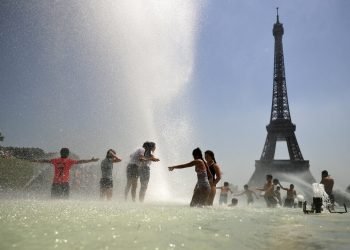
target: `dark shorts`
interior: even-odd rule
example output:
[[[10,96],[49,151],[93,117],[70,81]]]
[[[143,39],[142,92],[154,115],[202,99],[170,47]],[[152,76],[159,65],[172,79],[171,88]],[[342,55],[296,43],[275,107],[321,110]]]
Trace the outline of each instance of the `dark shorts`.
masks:
[[[54,198],[63,198],[65,199],[69,197],[69,193],[70,189],[69,183],[53,183],[51,189],[51,197]]]
[[[103,189],[113,188],[113,180],[112,180],[108,178],[101,178],[100,181],[100,188]]]
[[[268,207],[275,207],[278,203],[278,201],[276,197],[272,196],[264,196],[267,206]]]
[[[128,179],[133,178],[138,178],[139,176],[139,174],[138,165],[134,164],[128,164],[127,167],[127,177]]]
[[[284,203],[284,207],[294,207],[294,199],[286,198]]]
[[[141,185],[143,184],[146,185],[148,184],[150,177],[150,168],[148,167],[140,167],[139,169],[139,173]]]

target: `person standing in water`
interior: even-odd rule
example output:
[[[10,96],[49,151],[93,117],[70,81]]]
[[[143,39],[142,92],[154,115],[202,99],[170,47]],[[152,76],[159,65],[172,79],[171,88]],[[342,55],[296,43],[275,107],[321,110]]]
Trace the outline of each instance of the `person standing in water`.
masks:
[[[273,179],[272,175],[268,174],[267,176],[266,174],[266,183],[265,183],[263,188],[256,188],[256,190],[263,191],[264,191],[264,198],[268,207],[276,207],[276,206],[278,202],[274,192],[274,185],[272,181]]]
[[[322,184],[324,185],[324,189],[328,196],[330,200],[332,208],[334,207],[334,203],[335,201],[333,193],[334,179],[329,175],[327,170],[323,170],[321,174],[321,179],[320,184]]]
[[[275,186],[275,188],[274,193],[280,207],[281,205],[282,207],[282,205],[281,190],[280,192],[281,187],[279,186]]]
[[[156,144],[153,142],[145,142],[143,145],[144,150],[145,148],[144,154],[142,158],[140,158],[141,162],[141,164],[139,167],[140,184],[141,184],[139,195],[139,201],[143,203],[144,200],[150,177],[150,166],[153,161],[158,163],[159,159],[154,156],[153,154],[156,149]]]
[[[66,199],[69,198],[70,188],[69,184],[70,174],[70,170],[73,165],[86,163],[95,162],[100,159],[92,158],[89,160],[74,160],[68,157],[70,152],[68,148],[62,148],[60,151],[60,158],[48,159],[36,160],[32,160],[32,162],[41,163],[48,163],[53,164],[54,168],[54,174],[53,181],[51,189],[51,198],[62,198]]]
[[[210,186],[209,179],[212,179],[211,175],[209,171],[206,163],[203,158],[201,149],[197,148],[193,150],[192,155],[194,159],[193,161],[184,164],[173,166],[168,167],[169,171],[173,171],[175,169],[179,169],[191,167],[195,166],[195,171],[197,174],[197,181],[193,194],[190,204],[191,207],[198,206],[202,206],[206,205],[207,199],[210,192]],[[208,180],[208,176],[209,174],[209,178]]]
[[[221,170],[217,163],[216,162],[214,153],[210,150],[206,150],[208,151],[205,151],[205,159],[207,163],[208,167],[209,170],[212,176],[211,188],[210,192],[208,196],[207,205],[213,205],[213,203],[216,193],[216,187],[217,183],[221,180]]]
[[[219,205],[226,204],[227,204],[228,200],[228,192],[231,192],[231,194],[233,193],[229,186],[229,182],[224,182],[224,186],[218,187],[215,189],[219,189],[221,190],[220,195],[219,201]]]
[[[278,179],[273,179],[274,191],[274,195],[277,200],[277,201],[280,207],[281,206],[282,206],[281,190],[280,184]]]
[[[290,184],[290,188],[284,188],[279,182],[279,186],[284,190],[287,191],[287,195],[284,202],[284,207],[290,207],[290,208],[294,207],[295,200],[297,195],[296,192],[296,190],[294,188],[294,184]]]
[[[258,200],[258,198],[257,194],[253,191],[249,189],[248,185],[246,185],[248,184],[244,185],[244,191],[240,192],[242,193],[234,194],[234,196],[237,196],[246,195],[247,199],[247,203],[248,205],[253,203],[254,201],[253,194]]]
[[[153,151],[154,152],[156,148],[156,144],[153,142],[145,142],[141,148],[137,149],[134,153],[130,155],[130,161],[127,167],[127,183],[125,189],[125,200],[126,200],[131,187],[131,192],[132,200],[135,201],[136,197],[137,181],[140,176],[141,187],[139,195],[139,200],[143,203],[144,199],[150,177],[150,166],[152,161],[157,162],[160,160],[153,156]]]
[[[122,160],[118,157],[117,157],[116,153],[113,149],[109,149],[107,152],[106,157],[101,163],[101,169],[102,175],[100,181],[100,198],[102,199],[106,197],[108,201],[112,198],[113,192],[113,177],[112,173],[113,169],[113,163],[116,163],[121,161]]]

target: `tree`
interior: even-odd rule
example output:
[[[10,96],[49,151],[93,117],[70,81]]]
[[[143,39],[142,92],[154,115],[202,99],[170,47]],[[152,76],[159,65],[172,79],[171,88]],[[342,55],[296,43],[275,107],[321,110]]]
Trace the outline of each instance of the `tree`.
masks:
[[[4,139],[4,135],[3,137],[1,131],[0,134],[0,141],[3,141]]]

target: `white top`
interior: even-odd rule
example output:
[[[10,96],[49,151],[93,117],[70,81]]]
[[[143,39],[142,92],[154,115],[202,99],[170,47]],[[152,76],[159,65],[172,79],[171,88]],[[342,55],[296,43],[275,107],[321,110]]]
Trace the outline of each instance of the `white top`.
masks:
[[[130,155],[130,162],[131,164],[135,164],[139,166],[140,167],[150,166],[152,161],[142,161],[138,159],[141,159],[139,158],[144,156],[145,150],[144,148],[140,148],[135,151],[135,152]]]

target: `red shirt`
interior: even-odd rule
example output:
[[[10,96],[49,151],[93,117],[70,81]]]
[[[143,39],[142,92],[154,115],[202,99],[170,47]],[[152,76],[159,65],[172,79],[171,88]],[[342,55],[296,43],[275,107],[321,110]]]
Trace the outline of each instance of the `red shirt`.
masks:
[[[70,170],[71,166],[78,163],[77,162],[79,161],[68,158],[55,158],[50,161],[54,166],[54,176],[53,183],[65,183],[69,182]]]

